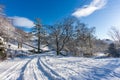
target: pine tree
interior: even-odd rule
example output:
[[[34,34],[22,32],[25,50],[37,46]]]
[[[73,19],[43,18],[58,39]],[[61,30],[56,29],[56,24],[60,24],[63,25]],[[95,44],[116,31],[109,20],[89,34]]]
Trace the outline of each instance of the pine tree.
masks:
[[[34,28],[33,29],[33,33],[37,38],[36,42],[37,40],[37,47],[38,51],[36,52],[40,53],[41,51],[40,46],[41,48],[41,42],[43,30],[42,28],[42,24],[40,23],[40,19],[38,18],[37,17]]]

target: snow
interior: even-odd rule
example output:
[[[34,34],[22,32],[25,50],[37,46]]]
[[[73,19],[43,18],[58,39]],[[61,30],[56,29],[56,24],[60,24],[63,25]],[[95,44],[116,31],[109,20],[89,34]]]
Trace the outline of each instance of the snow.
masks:
[[[114,41],[107,39],[103,39],[103,42],[109,45],[112,43],[114,43]]]
[[[8,59],[2,62],[0,62],[0,80],[120,80],[120,59],[118,58],[101,58],[103,59],[97,58],[92,58],[74,57],[67,57],[57,56],[54,54],[53,53],[55,52],[46,52],[45,54],[33,55],[29,55],[28,57],[16,58],[12,59]]]
[[[50,50],[48,46],[44,45],[41,45],[41,49],[44,51],[49,51]]]
[[[93,54],[95,55],[94,56],[99,58],[106,57],[109,55],[106,53],[101,52],[97,52]]]

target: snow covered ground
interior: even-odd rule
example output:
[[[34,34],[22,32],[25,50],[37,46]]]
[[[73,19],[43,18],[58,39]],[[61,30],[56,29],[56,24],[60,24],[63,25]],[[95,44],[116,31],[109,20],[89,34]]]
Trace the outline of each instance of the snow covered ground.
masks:
[[[19,58],[9,59],[2,62],[0,62],[0,80],[120,80],[120,60],[119,58],[113,59],[115,58],[104,58],[100,59],[90,58],[70,57],[54,56],[56,55],[50,54],[53,52],[49,52],[45,54],[36,55],[32,55],[27,57]]]

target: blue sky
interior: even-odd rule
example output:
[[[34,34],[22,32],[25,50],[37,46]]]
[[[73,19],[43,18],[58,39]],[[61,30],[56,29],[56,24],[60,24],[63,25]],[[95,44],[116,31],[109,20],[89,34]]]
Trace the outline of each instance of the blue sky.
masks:
[[[34,21],[36,17],[40,18],[42,23],[45,24],[51,24],[57,21],[58,20],[63,18],[67,16],[74,16],[79,19],[83,22],[87,24],[88,24],[89,27],[95,26],[96,28],[96,35],[97,37],[102,39],[105,38],[109,38],[108,33],[109,30],[111,26],[116,26],[119,30],[120,28],[120,0],[0,0],[0,3],[4,4],[6,7],[5,12],[7,15],[9,17],[13,19],[14,19],[14,23],[15,25],[20,27],[24,29],[24,30],[28,30],[26,29],[29,28],[34,25],[33,22]]]

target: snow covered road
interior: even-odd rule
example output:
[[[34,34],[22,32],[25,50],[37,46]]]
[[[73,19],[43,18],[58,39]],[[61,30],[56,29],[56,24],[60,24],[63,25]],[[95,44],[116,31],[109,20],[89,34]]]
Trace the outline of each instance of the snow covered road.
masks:
[[[48,55],[43,54],[45,55],[36,55],[23,58],[19,58],[9,59],[5,61],[1,62],[0,63],[0,80],[120,80],[120,59],[117,58],[117,59],[112,58],[108,59],[109,58],[103,59],[86,58],[72,57],[63,57],[52,55]]]

